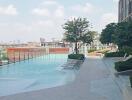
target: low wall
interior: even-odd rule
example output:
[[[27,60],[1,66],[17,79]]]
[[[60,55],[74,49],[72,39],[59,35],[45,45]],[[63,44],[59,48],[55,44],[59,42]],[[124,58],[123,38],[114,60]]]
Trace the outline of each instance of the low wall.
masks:
[[[7,48],[7,57],[9,61],[9,64],[11,62],[15,62],[24,60],[36,57],[41,56],[45,54],[46,54],[46,49],[44,48]]]
[[[49,48],[49,53],[69,53],[69,48]]]
[[[49,54],[47,53],[52,54],[62,54],[69,53],[69,48],[43,48],[39,47],[41,48],[7,48],[7,55],[9,62],[13,62],[20,61],[32,58],[39,56],[41,56],[45,54]]]

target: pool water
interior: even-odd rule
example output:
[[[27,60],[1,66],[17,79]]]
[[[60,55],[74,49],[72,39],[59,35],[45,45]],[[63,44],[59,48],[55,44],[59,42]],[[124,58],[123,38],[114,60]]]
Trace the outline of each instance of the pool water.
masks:
[[[50,55],[46,55],[32,59],[15,63],[13,64],[6,65],[0,68],[0,96],[10,95],[12,94],[24,92],[29,91],[37,90],[41,89],[54,87],[66,84],[71,82],[75,79],[75,75],[76,71],[74,70],[66,70],[62,69],[61,64],[62,66],[65,62],[66,64],[67,56],[66,54],[48,54]]]

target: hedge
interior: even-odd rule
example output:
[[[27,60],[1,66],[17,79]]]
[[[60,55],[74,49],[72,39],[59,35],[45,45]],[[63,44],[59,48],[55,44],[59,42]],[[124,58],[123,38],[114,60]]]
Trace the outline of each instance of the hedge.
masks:
[[[91,49],[87,51],[89,52],[87,53],[90,53],[96,51],[96,49]]]
[[[3,53],[2,56],[1,58],[0,56],[0,60],[8,60],[8,59],[7,55]]]
[[[109,50],[106,50],[101,52],[103,54],[105,54],[109,52]]]
[[[124,47],[119,51],[126,52],[128,54],[132,55],[132,47]]]
[[[105,53],[105,57],[124,57],[125,53],[126,52],[112,52],[108,53]],[[128,56],[128,55],[127,54],[127,56]]]
[[[115,64],[115,69],[119,72],[123,71],[130,70],[132,69],[132,58],[128,59],[127,61],[123,61],[117,62]]]
[[[68,57],[70,59],[82,60],[86,59],[85,58],[84,54],[69,54]]]

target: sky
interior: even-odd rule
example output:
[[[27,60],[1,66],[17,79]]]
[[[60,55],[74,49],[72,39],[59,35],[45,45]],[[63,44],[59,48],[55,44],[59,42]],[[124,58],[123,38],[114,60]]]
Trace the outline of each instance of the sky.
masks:
[[[118,0],[0,0],[0,42],[22,42],[27,41],[25,42],[32,41],[39,41],[40,37],[45,39],[47,41],[51,41],[52,39],[61,40],[63,36],[64,31],[62,27],[62,26],[66,21],[71,19],[74,18],[82,17],[83,18],[87,18],[92,26],[91,30],[98,31],[99,34],[103,28],[109,23],[118,21]]]

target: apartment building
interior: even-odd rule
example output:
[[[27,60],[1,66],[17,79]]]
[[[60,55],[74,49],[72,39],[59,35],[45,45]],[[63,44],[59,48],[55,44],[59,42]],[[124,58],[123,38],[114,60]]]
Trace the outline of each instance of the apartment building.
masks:
[[[119,9],[118,14],[119,12],[118,16],[119,14],[118,18],[119,23],[120,22],[125,21],[132,20],[132,0],[119,0]]]

